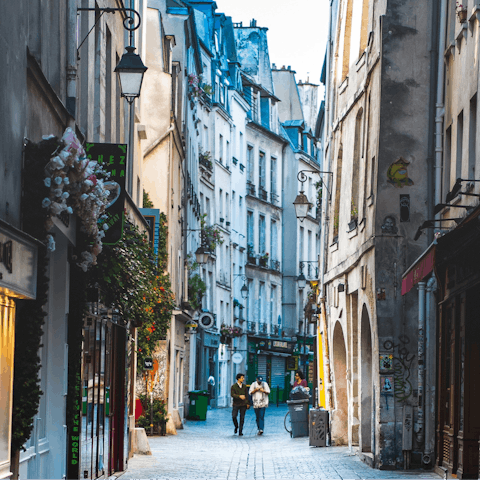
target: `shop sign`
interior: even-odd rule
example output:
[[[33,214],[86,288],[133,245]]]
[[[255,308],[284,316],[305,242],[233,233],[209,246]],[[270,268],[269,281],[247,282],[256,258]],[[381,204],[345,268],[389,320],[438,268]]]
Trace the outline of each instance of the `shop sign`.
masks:
[[[233,363],[238,364],[240,364],[243,360],[243,355],[241,353],[237,352],[232,355],[232,359]]]
[[[435,263],[435,248],[433,245],[427,252],[423,254],[411,268],[403,275],[402,282],[402,289],[401,294],[404,295],[410,291],[413,287],[415,285],[421,281],[433,270]]]
[[[153,361],[152,357],[145,357],[144,362],[143,370],[153,370]]]
[[[220,344],[220,339],[218,335],[214,335],[207,332],[204,332],[204,345],[210,347],[217,348]]]
[[[0,294],[18,298],[27,298],[34,299],[36,295],[37,255],[37,247],[29,241],[23,237],[22,233],[13,228],[8,227],[4,229],[0,225]]]
[[[110,245],[116,244],[120,239],[123,233],[124,215],[124,204],[127,150],[127,144],[90,143],[86,143],[85,150],[89,159],[96,161],[102,166],[104,170],[110,173],[110,178],[104,184],[110,193],[109,202],[105,212],[108,218],[104,221],[108,226],[103,240],[103,244]]]
[[[73,412],[70,423],[69,428],[68,442],[69,446],[69,459],[68,472],[70,478],[74,478],[78,471],[80,458],[80,442],[81,432],[80,428],[81,414],[81,406],[80,404],[82,399],[81,394],[81,380],[80,373],[77,373],[75,377],[74,393]]]

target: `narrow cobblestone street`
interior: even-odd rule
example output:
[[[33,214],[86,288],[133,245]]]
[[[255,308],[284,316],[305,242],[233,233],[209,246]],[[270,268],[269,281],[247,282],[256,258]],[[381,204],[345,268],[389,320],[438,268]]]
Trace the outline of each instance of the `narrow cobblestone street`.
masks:
[[[253,410],[247,411],[243,438],[233,434],[230,408],[209,410],[206,422],[188,421],[183,430],[179,430],[177,436],[157,437],[149,437],[152,456],[136,456],[129,461],[129,469],[119,478],[123,480],[132,479],[304,479],[368,479],[441,478],[431,472],[415,471],[402,472],[382,471],[371,469],[346,447],[311,448],[308,444],[308,438],[291,438],[284,428],[284,417],[287,411],[287,406],[272,406],[267,409],[265,421],[265,434],[258,437]]]

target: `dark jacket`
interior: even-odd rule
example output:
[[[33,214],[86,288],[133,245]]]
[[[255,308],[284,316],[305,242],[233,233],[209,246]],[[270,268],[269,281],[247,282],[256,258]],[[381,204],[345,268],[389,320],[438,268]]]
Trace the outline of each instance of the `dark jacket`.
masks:
[[[236,381],[235,383],[231,388],[231,395],[233,398],[233,405],[238,406],[244,406],[248,405],[249,401],[248,400],[248,389],[246,385],[244,384],[240,387]],[[240,395],[244,395],[246,399],[243,399],[239,398]]]

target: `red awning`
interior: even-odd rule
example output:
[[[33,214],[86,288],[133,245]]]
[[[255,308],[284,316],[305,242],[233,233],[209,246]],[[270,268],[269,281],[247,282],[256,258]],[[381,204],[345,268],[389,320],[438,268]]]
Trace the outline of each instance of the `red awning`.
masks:
[[[402,276],[402,289],[401,294],[404,295],[410,291],[413,287],[415,285],[424,279],[433,270],[435,262],[435,244],[432,243],[429,247]]]

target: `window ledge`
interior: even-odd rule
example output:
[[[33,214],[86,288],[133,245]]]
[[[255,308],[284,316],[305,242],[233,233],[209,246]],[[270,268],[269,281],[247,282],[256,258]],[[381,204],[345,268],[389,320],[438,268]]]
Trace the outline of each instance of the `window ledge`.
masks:
[[[338,241],[330,245],[330,251],[331,253],[337,251],[338,249]]]

